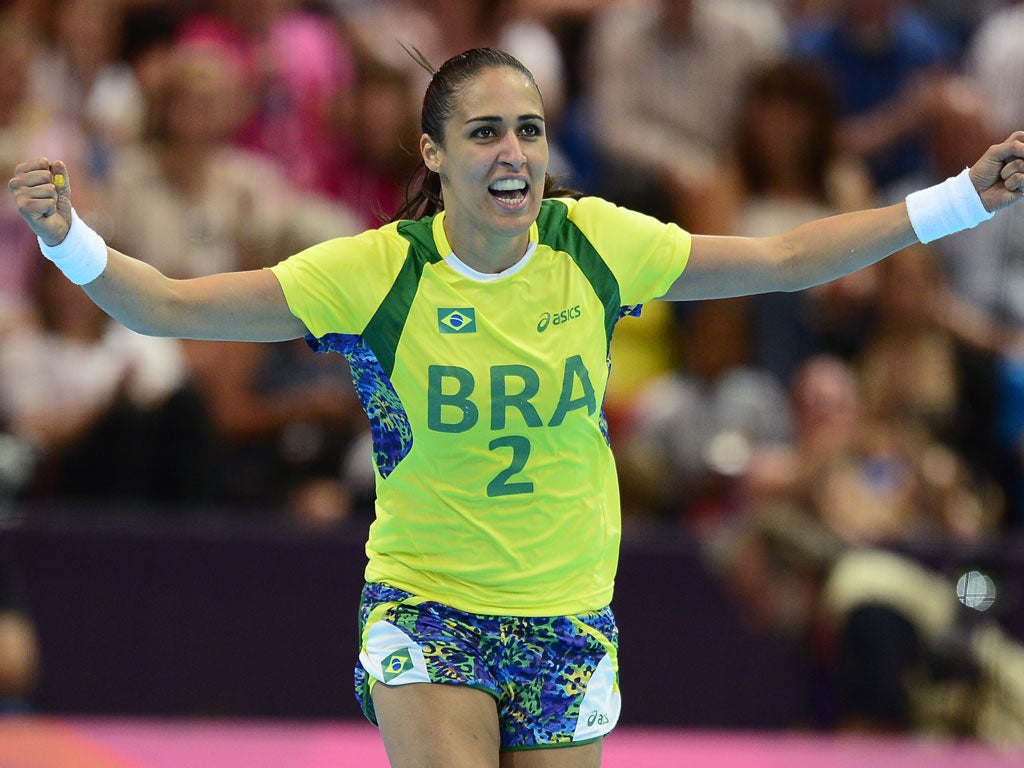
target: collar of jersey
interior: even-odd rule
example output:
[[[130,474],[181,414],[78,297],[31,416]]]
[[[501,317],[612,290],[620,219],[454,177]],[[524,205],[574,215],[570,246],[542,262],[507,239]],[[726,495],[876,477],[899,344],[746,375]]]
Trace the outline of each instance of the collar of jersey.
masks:
[[[539,239],[539,230],[536,221],[531,226],[529,232],[529,244],[522,258],[513,265],[498,273],[482,273],[463,262],[452,250],[445,233],[443,225],[445,211],[441,210],[434,218],[432,225],[432,232],[436,248],[439,254],[444,254],[443,259],[450,267],[460,274],[470,279],[482,282],[491,282],[508,277],[522,269],[530,260],[536,249]]]

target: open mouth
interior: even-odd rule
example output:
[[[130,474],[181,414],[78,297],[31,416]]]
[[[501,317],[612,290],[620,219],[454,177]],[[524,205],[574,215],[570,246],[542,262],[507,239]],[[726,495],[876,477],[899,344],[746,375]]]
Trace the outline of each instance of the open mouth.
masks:
[[[517,178],[513,179],[501,179],[489,185],[488,190],[493,197],[494,197],[502,204],[509,207],[516,207],[522,204],[526,200],[529,187],[529,183],[524,179]]]

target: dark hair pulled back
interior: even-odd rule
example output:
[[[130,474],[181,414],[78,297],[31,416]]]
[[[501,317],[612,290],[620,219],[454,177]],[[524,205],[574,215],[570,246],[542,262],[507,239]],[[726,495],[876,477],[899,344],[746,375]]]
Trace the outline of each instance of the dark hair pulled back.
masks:
[[[458,96],[462,89],[484,70],[497,67],[509,67],[524,75],[541,95],[532,73],[517,58],[503,51],[490,48],[474,48],[455,55],[435,69],[418,50],[409,51],[410,55],[433,76],[425,92],[421,112],[421,131],[443,147],[445,128],[455,109]],[[435,214],[443,209],[440,175],[426,167],[421,157],[418,167],[411,177],[406,189],[405,201],[390,220],[417,219]],[[576,195],[573,190],[558,188],[556,179],[547,173],[543,197]]]

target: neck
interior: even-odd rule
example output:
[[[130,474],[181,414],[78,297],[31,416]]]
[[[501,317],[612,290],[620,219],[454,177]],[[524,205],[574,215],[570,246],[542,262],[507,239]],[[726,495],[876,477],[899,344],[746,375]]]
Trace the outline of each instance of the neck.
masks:
[[[444,223],[445,234],[452,252],[465,264],[481,273],[490,274],[497,274],[515,265],[525,254],[529,245],[529,232],[513,236],[505,236],[489,237],[480,233],[467,236],[452,230],[449,219],[446,215]]]

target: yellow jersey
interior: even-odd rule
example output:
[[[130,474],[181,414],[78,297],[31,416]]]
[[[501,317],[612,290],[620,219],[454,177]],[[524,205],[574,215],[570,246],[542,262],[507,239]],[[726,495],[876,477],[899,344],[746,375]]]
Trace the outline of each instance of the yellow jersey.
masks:
[[[680,228],[592,197],[545,200],[523,259],[500,275],[475,273],[451,252],[443,228],[444,213],[415,221],[394,222],[376,230],[316,245],[273,266],[292,312],[306,324],[313,349],[345,354],[371,425],[376,483],[375,518],[368,537],[366,577],[466,611],[500,615],[542,616],[580,613],[605,607],[612,596],[621,532],[617,478],[602,408],[609,372],[609,347],[615,323],[647,301],[663,295],[683,271],[690,253],[691,236]]]

